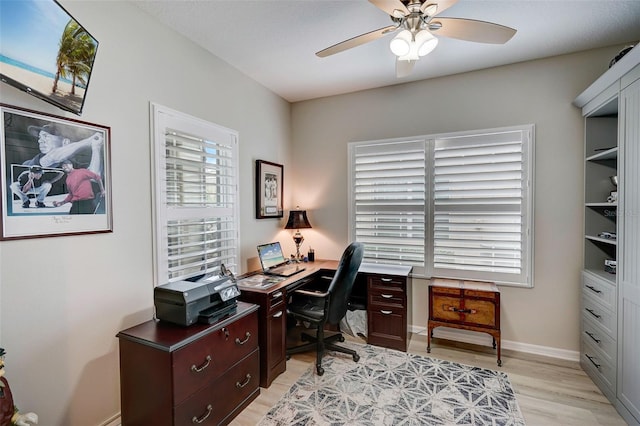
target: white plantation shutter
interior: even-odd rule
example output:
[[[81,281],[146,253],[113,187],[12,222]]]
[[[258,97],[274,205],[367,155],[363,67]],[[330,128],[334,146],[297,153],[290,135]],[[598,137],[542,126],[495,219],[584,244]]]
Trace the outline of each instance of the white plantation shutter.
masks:
[[[349,177],[350,191],[349,214],[349,238],[365,244],[365,262],[411,265],[413,276],[428,278],[432,276],[489,281],[520,286],[532,286],[533,245],[532,236],[534,138],[534,125],[424,136],[410,138],[349,143]]]
[[[222,263],[233,271],[237,270],[239,245],[237,163],[238,159],[237,134],[230,130],[153,104],[154,121],[155,175],[155,233],[154,246],[156,254],[157,280],[159,284],[181,280],[208,273],[218,273]]]
[[[351,239],[365,244],[364,262],[379,263],[410,265],[414,267],[414,272],[425,270],[425,197],[426,193],[425,152],[425,140],[411,140],[386,143],[352,143],[349,147],[351,166],[351,224],[350,229]]]
[[[530,285],[531,250],[529,245],[531,224],[530,209],[532,200],[530,186],[530,150],[531,128],[519,128],[448,137],[438,137],[434,141],[433,194],[433,275],[467,279],[480,279],[515,284]]]

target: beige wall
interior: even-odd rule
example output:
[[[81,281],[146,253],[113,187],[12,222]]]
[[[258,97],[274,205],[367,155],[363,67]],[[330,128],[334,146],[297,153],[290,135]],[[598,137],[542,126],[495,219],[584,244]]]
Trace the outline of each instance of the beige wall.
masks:
[[[255,244],[279,238],[287,251],[294,249],[289,232],[282,230],[283,220],[254,220],[254,160],[261,159],[285,164],[285,209],[298,205],[309,209],[313,229],[305,230],[305,250],[311,243],[321,258],[338,258],[347,241],[347,145],[348,141],[534,123],[537,131],[536,254],[536,287],[531,290],[504,288],[503,329],[506,340],[575,351],[578,344],[578,273],[580,268],[582,208],[582,123],[579,112],[570,105],[571,100],[606,68],[608,60],[619,48],[613,48],[291,105],[206,52],[150,19],[127,1],[63,1],[65,8],[101,42],[82,120],[111,126],[114,233],[0,242],[0,345],[8,350],[7,372],[16,402],[23,411],[37,411],[42,425],[99,425],[119,412],[118,344],[115,335],[120,330],[152,317],[152,256],[150,175],[149,106],[150,100],[238,131],[240,135],[241,262],[255,255]],[[6,85],[0,85],[1,102],[39,111],[76,118]],[[426,283],[415,282],[413,325],[423,326],[426,314]]]
[[[534,240],[535,244],[534,289],[503,287],[501,318],[503,337],[508,346],[577,358],[579,347],[579,284],[582,252],[583,190],[583,123],[580,111],[571,105],[572,100],[605,70],[609,60],[620,48],[616,47],[528,62],[419,82],[293,104],[293,172],[296,177],[293,190],[293,201],[308,209],[314,234],[305,233],[308,244],[314,244],[318,257],[337,257],[347,242],[348,228],[347,144],[352,141],[371,140],[535,123],[536,147]],[[427,315],[427,282],[413,279],[412,323],[415,328],[425,328]]]
[[[205,51],[157,24],[129,2],[63,1],[64,7],[100,41],[82,120],[111,127],[114,233],[0,242],[0,346],[8,350],[6,370],[17,405],[24,411],[33,411],[40,415],[40,425],[85,426],[98,425],[119,412],[119,376],[117,331],[152,318],[152,252],[149,109],[151,101],[239,131],[242,257],[254,256],[256,241],[270,241],[281,228],[279,220],[254,220],[254,160],[261,159],[287,164],[290,156],[290,104]],[[0,96],[4,103],[72,118],[78,118],[1,83]]]

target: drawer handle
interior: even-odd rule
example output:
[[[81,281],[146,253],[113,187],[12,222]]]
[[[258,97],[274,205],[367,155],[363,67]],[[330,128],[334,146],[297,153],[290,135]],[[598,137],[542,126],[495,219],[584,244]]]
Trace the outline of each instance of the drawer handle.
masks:
[[[247,374],[245,378],[244,382],[240,383],[241,382],[236,382],[236,387],[239,388],[243,388],[249,383],[251,379],[251,375],[249,374]]]
[[[444,310],[447,310],[458,313],[475,314],[477,311],[474,309],[460,309],[456,308],[453,306],[449,306],[447,307],[442,307],[446,309]]]
[[[601,365],[601,364],[596,363],[592,357],[585,353],[585,355],[589,360],[596,368],[600,369]]]
[[[272,299],[275,299],[283,296],[283,293],[280,291],[277,292],[272,295]]]
[[[273,315],[273,318],[278,318],[282,317],[283,313],[283,311],[279,311]]]
[[[208,367],[212,359],[210,355],[207,355],[205,359],[205,362],[200,366],[199,367],[195,365],[195,364],[191,366],[191,371],[198,373],[201,372]]]
[[[601,317],[601,315],[596,314],[593,310],[589,308],[585,308],[585,310],[589,312],[590,314],[596,318],[600,319]]]
[[[393,297],[393,295],[381,294],[381,297],[387,299],[389,299]]]
[[[393,280],[390,278],[381,278],[380,277],[381,281],[386,282],[390,282]]]
[[[393,311],[387,310],[380,310],[381,313],[385,315],[388,315],[393,313]]]
[[[241,341],[239,338],[236,338],[235,341],[236,344],[243,345],[248,342],[250,337],[251,337],[251,333],[250,332],[246,332],[245,337],[245,339]]]
[[[200,424],[202,423],[208,418],[212,411],[212,405],[210,404],[205,408],[207,408],[207,412],[200,417],[199,418],[195,416],[192,419],[192,423],[197,424],[195,423]]]
[[[597,289],[594,287],[590,285],[584,285],[588,288],[594,292],[598,294],[602,293],[602,291]]]
[[[584,332],[593,340],[597,343],[601,343],[601,340],[600,340],[596,338],[595,338],[593,334],[587,331]]]

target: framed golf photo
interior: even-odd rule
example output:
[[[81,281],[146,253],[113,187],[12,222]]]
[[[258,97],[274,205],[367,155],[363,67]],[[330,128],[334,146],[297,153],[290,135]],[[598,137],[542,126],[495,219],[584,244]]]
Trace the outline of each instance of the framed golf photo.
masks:
[[[112,232],[111,180],[110,171],[110,127],[56,116],[0,104],[0,163],[2,195],[0,199],[0,239],[4,240]]]

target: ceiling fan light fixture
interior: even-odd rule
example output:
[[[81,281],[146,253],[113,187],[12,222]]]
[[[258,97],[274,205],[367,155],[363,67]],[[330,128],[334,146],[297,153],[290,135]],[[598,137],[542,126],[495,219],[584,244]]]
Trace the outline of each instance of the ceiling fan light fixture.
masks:
[[[410,51],[412,46],[412,39],[410,31],[406,30],[403,30],[391,40],[390,45],[390,49],[395,55],[399,57],[407,55]]]
[[[438,38],[434,37],[429,31],[423,30],[416,35],[415,39],[415,43],[417,47],[417,52],[418,56],[424,56],[428,54],[435,49],[438,43]]]

